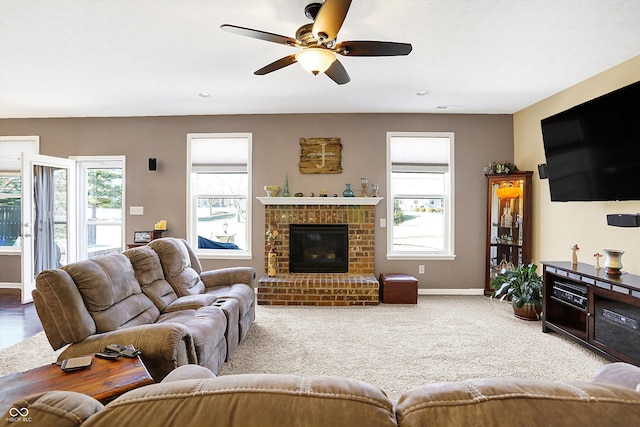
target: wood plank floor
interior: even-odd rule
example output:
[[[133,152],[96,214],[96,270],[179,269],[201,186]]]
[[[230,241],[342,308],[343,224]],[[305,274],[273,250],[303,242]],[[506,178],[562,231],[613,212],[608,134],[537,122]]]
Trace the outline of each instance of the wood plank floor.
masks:
[[[20,290],[16,289],[0,289],[0,349],[8,347],[34,335],[43,330],[41,323],[37,314],[33,303],[21,304],[20,294]]]

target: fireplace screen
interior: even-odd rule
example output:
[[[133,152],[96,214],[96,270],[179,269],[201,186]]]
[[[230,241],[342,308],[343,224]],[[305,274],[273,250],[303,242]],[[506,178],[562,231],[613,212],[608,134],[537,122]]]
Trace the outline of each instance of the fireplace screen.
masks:
[[[291,273],[348,273],[348,225],[344,224],[334,225],[300,224],[290,224],[289,261],[289,269]]]

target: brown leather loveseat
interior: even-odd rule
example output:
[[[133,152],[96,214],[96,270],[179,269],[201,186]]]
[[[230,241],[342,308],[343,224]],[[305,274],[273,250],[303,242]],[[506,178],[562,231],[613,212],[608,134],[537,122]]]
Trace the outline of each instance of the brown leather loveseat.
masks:
[[[132,345],[141,351],[141,356],[154,380],[159,381],[175,368],[185,364],[198,364],[216,373],[243,339],[255,317],[254,269],[247,267],[236,267],[203,272],[200,262],[186,241],[174,238],[163,238],[152,241],[149,245],[128,250],[124,252],[69,264],[59,269],[42,271],[38,276],[33,296],[35,306],[50,344],[54,350],[70,344],[59,356],[58,360],[102,351],[109,343]]]
[[[233,375],[217,377],[202,367],[189,365],[176,369],[161,382],[130,391],[104,406],[89,396],[72,392],[56,391],[27,397],[13,404],[14,414],[27,414],[34,425],[66,427],[79,426],[88,427],[142,425],[160,425],[166,427],[201,426],[319,427],[364,426],[368,427],[481,426],[503,427],[526,426],[613,426],[640,426],[640,368],[622,363],[613,363],[602,368],[590,382],[570,381],[557,382],[519,379],[482,379],[425,385],[405,392],[396,400],[390,400],[382,389],[364,382],[345,378],[315,376],[303,377],[291,375]],[[5,414],[6,425],[11,425],[11,414]]]

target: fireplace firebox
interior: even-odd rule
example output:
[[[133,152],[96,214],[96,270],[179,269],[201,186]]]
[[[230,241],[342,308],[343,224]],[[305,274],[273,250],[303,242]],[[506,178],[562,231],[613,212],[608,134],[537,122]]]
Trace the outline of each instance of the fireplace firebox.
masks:
[[[291,273],[348,273],[349,258],[348,224],[290,224],[289,261],[289,269]]]

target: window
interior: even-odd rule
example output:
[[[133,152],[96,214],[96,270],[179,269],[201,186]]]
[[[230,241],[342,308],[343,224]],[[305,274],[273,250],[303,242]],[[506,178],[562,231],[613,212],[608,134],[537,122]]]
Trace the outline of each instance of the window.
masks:
[[[188,219],[188,234],[191,245],[197,248],[198,256],[216,258],[238,258],[249,259],[251,255],[250,215],[251,161],[251,150],[252,138],[251,134],[188,134]]]
[[[0,252],[7,252],[20,251],[21,220],[21,161],[22,153],[35,154],[39,153],[39,136],[12,137],[0,137]]]
[[[453,133],[396,133],[388,132],[387,137],[387,159],[388,216],[387,259],[454,259],[453,240]]]
[[[78,222],[79,227],[78,232],[78,259],[91,259],[96,257],[113,253],[118,253],[123,250],[124,216],[125,162],[124,156],[109,156],[107,157],[74,157],[77,162],[78,196],[79,215]]]

